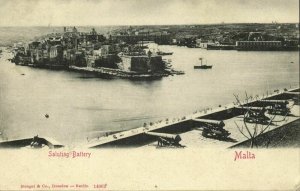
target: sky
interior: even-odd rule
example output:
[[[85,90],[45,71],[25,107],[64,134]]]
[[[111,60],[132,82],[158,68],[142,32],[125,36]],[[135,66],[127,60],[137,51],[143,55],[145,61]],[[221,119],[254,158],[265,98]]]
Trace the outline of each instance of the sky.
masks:
[[[82,26],[120,25],[162,25],[185,24],[212,24],[224,22],[225,23],[270,23],[273,21],[280,23],[299,23],[299,0],[0,0],[0,26]]]

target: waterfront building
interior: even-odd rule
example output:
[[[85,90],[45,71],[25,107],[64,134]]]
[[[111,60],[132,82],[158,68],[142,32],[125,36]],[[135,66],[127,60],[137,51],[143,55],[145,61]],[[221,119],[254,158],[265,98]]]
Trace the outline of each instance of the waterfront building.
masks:
[[[94,68],[95,66],[95,57],[91,55],[87,55],[89,56],[86,56],[86,59],[87,67]]]
[[[107,55],[115,53],[114,48],[110,45],[102,45],[101,48],[100,48],[96,50],[94,48],[93,53],[93,55],[97,58],[102,57],[106,57]]]
[[[35,55],[36,57],[35,56],[36,62],[40,62],[43,58],[43,55],[42,50],[38,49],[36,49],[35,53],[37,54]]]
[[[239,50],[274,50],[282,48],[282,42],[280,41],[237,41],[236,44],[236,48]]]
[[[110,49],[110,45],[103,45],[101,48],[101,56],[105,56],[109,54]]]
[[[196,42],[196,47],[199,48],[207,49],[208,46],[212,45],[216,45],[213,41],[207,40],[197,39]]]
[[[263,41],[264,39],[262,33],[263,32],[249,32],[248,39],[248,41]]]
[[[98,58],[107,54],[108,53],[104,53],[103,50],[103,48],[100,48],[96,50],[93,50],[93,56],[96,58]]]
[[[125,71],[136,72],[141,73],[145,73],[158,72],[163,70],[164,68],[164,63],[162,59],[162,56],[156,55],[152,55],[150,54],[146,55],[142,55],[136,54],[138,55],[130,54],[132,55],[125,54],[121,54],[120,57],[121,57],[122,63],[119,64],[119,68]]]
[[[297,47],[299,44],[299,40],[287,40],[287,38],[284,42],[284,46],[287,47]]]
[[[29,47],[28,46],[28,45],[21,42],[17,43],[14,43],[13,48],[14,52],[13,50],[14,55],[19,54],[26,55]]]
[[[48,40],[47,39],[45,43],[49,44],[50,45],[61,45],[62,41],[62,36],[58,35],[60,36],[49,37]]]
[[[50,49],[50,59],[56,58],[57,56],[57,47],[55,46],[51,46]]]
[[[99,34],[93,29],[87,33],[81,33],[77,31],[76,27],[71,28],[64,27],[63,33],[54,33],[41,37],[39,40],[29,43],[27,48],[25,49],[23,45],[18,48],[19,53],[21,59],[18,58],[18,62],[24,60],[28,49],[28,56],[30,59],[30,65],[35,66],[48,67],[52,68],[66,66],[89,67],[96,68],[101,67],[119,69],[131,72],[144,73],[155,72],[164,70],[164,63],[161,56],[158,55],[146,54],[141,45],[145,42],[144,37],[150,35],[151,39],[146,42],[154,42],[156,38],[160,35],[160,39],[163,36],[170,35],[166,32],[162,32],[143,30],[139,30],[140,33],[136,35],[132,34],[128,36],[130,43],[132,40],[140,43],[138,44],[128,44],[125,42],[121,41],[117,43],[112,40],[106,40],[104,36]],[[121,52],[127,52],[121,58],[117,55]],[[134,35],[133,39],[130,38]]]
[[[42,52],[43,55],[43,59],[49,59],[50,57],[49,53],[47,49],[43,49]]]

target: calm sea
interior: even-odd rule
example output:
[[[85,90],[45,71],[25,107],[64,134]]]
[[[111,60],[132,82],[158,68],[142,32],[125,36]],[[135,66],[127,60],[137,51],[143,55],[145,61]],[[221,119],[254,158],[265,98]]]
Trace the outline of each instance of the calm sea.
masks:
[[[204,50],[173,46],[159,46],[159,50],[175,52],[172,56],[165,56],[166,59],[172,59],[172,65],[176,69],[185,71],[185,75],[171,76],[159,80],[147,81],[134,81],[123,79],[84,78],[83,74],[65,71],[53,71],[22,66],[17,66],[7,61],[9,54],[3,53],[0,59],[0,130],[3,137],[9,139],[38,136],[51,137],[64,144],[71,145],[87,142],[87,138],[97,137],[101,132],[129,129],[142,126],[144,122],[153,122],[163,119],[183,116],[205,108],[217,107],[234,101],[234,94],[239,94],[242,98],[246,92],[250,95],[264,94],[279,89],[299,86],[299,52],[249,52]],[[199,62],[198,57],[203,57],[206,63],[214,67],[210,70],[194,70],[193,66]],[[48,114],[49,118],[44,117]]]

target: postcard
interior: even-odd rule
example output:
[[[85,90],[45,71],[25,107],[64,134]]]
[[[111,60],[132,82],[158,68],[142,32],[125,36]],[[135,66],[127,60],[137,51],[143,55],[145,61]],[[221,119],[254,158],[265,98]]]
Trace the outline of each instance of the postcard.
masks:
[[[300,157],[299,20],[299,1],[292,0],[116,0],[0,0],[0,170],[0,190],[42,191],[51,190],[63,191],[88,190],[94,191],[107,190],[300,190]]]

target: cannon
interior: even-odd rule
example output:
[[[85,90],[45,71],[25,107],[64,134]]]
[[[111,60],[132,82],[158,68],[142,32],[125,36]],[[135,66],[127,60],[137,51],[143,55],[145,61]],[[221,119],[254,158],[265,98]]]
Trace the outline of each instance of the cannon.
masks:
[[[269,114],[278,115],[288,115],[290,113],[290,109],[286,106],[290,103],[286,100],[260,100],[259,102],[263,103],[270,106],[267,110]]]
[[[244,120],[249,123],[268,124],[267,123],[269,122],[270,118],[266,116],[265,115],[266,110],[270,109],[269,108],[269,106],[267,109],[263,107],[259,110],[254,110],[250,108],[245,115]]]
[[[259,102],[260,102],[272,105],[273,104],[283,104],[287,105],[289,102],[286,100],[259,100]]]
[[[245,122],[251,123],[266,124],[269,122],[270,118],[266,116],[265,115],[266,111],[272,108],[271,106],[266,106],[268,107],[236,107],[236,108],[244,110],[245,117],[244,118]]]
[[[223,128],[225,125],[226,124],[222,121],[217,120],[205,119],[193,119],[193,121],[208,125],[219,126],[217,127]]]
[[[241,107],[234,107],[238,109],[244,110],[244,112],[246,112],[250,110],[252,111],[256,111],[259,112],[263,110],[266,111],[266,109],[270,109],[271,107],[270,106],[262,107],[254,107],[245,106]]]
[[[198,123],[201,125],[202,131],[202,136],[212,138],[223,139],[228,138],[228,137],[231,133],[224,129],[225,123],[222,121],[207,119],[193,119],[193,121]]]
[[[160,133],[156,132],[145,132],[145,134],[152,136],[154,136],[158,138],[158,146],[170,146],[183,147],[179,142],[182,140],[180,136],[175,134]]]

